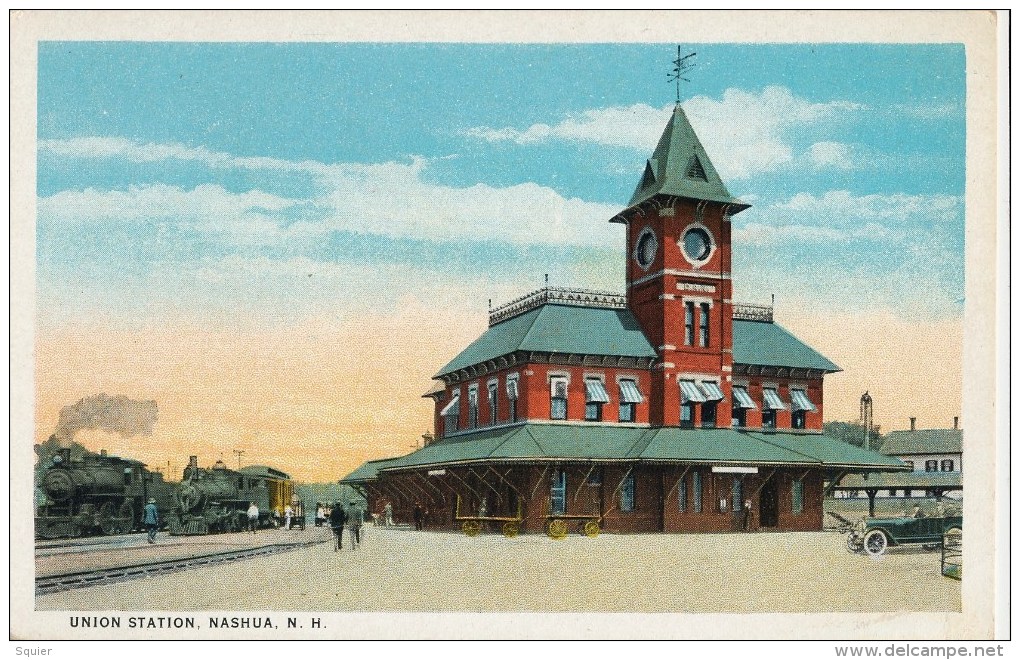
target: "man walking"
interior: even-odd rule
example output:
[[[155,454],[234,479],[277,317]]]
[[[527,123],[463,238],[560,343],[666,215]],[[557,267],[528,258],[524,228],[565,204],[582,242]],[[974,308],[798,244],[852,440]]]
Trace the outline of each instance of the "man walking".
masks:
[[[335,536],[335,551],[342,549],[342,543],[343,531],[347,518],[347,514],[344,509],[341,501],[336,501],[330,514],[329,523]]]
[[[158,528],[159,522],[157,505],[155,498],[149,498],[148,502],[144,508],[143,522],[147,530],[149,543],[154,543]]]
[[[414,506],[413,513],[413,518],[416,531],[422,531],[423,527],[424,513],[423,509],[420,503],[416,502]]]
[[[251,502],[247,511],[248,523],[250,531],[255,535],[258,524],[259,518],[259,510],[257,506],[254,502]]]
[[[364,512],[357,502],[352,500],[347,511],[347,524],[350,531],[352,542],[352,549],[357,549],[360,544],[360,539],[361,527],[364,521]]]

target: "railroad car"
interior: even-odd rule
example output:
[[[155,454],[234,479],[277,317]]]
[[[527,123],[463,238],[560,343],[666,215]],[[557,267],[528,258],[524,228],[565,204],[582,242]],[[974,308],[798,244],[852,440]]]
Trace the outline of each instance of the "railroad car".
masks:
[[[142,510],[149,498],[155,498],[161,514],[170,508],[170,485],[164,482],[163,475],[147,469],[145,464],[136,460],[108,455],[105,449],[98,454],[88,452],[79,460],[71,460],[71,449],[60,449],[43,469],[37,487],[44,498],[37,508],[35,519],[36,537],[47,538],[76,537],[98,533],[109,535],[129,532],[142,528]]]
[[[243,530],[247,525],[247,511],[252,501],[259,507],[259,527],[268,527],[274,523],[273,509],[283,512],[285,506],[294,502],[294,485],[289,475],[272,467],[258,465],[245,467],[237,471],[229,469],[220,459],[211,468],[199,468],[196,456],[191,456],[183,474],[183,478],[174,491],[172,512],[169,517],[169,532],[175,535],[196,535],[220,532],[234,532]]]

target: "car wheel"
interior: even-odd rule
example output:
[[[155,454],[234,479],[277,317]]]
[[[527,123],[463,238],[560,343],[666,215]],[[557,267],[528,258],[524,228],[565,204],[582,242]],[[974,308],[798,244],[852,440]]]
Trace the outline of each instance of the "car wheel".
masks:
[[[883,555],[888,547],[889,543],[886,534],[880,530],[872,530],[865,535],[864,540],[864,547],[866,552],[871,556],[875,557]]]

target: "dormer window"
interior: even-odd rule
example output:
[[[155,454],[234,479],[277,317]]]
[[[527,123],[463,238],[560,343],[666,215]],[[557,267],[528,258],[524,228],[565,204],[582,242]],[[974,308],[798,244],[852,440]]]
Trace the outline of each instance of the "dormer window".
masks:
[[[776,388],[763,388],[762,427],[766,429],[775,429],[777,425],[777,410],[786,410],[786,408],[780,397]]]
[[[468,396],[469,413],[468,414],[468,428],[476,428],[478,425],[478,385],[476,384],[469,387]]]
[[[460,390],[453,390],[451,399],[443,409],[440,414],[445,421],[445,432],[448,434],[458,430],[460,403]]]
[[[635,380],[623,379],[619,383],[620,394],[619,397],[620,403],[619,422],[636,422],[636,405],[643,400]]]
[[[487,390],[488,392],[489,416],[489,425],[496,425],[498,417],[498,381],[494,380],[489,382]]]
[[[514,374],[507,377],[506,388],[509,405],[508,416],[509,421],[512,423],[517,421],[517,403],[519,396],[519,382],[517,374]]]
[[[707,176],[700,160],[697,155],[693,155],[689,163],[685,175],[688,178],[701,180],[707,182]]]

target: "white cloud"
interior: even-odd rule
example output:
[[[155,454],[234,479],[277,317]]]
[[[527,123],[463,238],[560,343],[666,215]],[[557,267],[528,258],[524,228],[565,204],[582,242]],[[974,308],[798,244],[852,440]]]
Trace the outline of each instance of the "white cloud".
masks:
[[[860,160],[849,145],[835,142],[820,142],[811,145],[805,153],[807,161],[810,165],[818,169],[829,169],[852,170],[859,166]]]
[[[743,179],[793,163],[795,156],[790,140],[791,134],[800,127],[838,119],[844,113],[864,109],[862,105],[845,101],[816,103],[797,97],[786,87],[769,86],[758,93],[732,88],[725,91],[719,100],[699,95],[685,102],[683,107],[698,135],[724,180]],[[591,110],[568,116],[555,125],[537,124],[525,129],[483,127],[468,129],[464,134],[491,142],[512,141],[521,144],[531,144],[557,140],[584,142],[630,148],[651,154],[672,111],[672,105],[657,109],[642,103],[626,107],[613,107]],[[826,154],[823,146],[814,155],[820,158]]]
[[[425,182],[423,174],[428,164],[419,158],[407,163],[310,165],[320,189],[310,199],[290,199],[255,190],[242,193],[231,192],[218,185],[204,184],[190,190],[164,184],[133,186],[125,190],[66,190],[38,200],[41,217],[63,222],[152,220],[179,221],[207,231],[230,235],[239,242],[249,244],[277,243],[286,240],[315,239],[330,231],[346,231],[431,240],[499,240],[521,244],[617,246],[620,235],[607,223],[620,207],[564,197],[549,188],[530,183],[501,188],[478,184],[464,189]],[[159,145],[133,145],[126,152],[150,155],[169,152],[174,159],[182,153]],[[112,144],[125,153],[122,144],[98,143],[101,153]]]
[[[857,195],[845,190],[837,190],[818,195],[799,193],[787,200],[766,208],[765,213],[778,219],[797,218],[814,218],[816,222],[832,225],[856,225],[868,222],[876,222],[892,227],[910,224],[923,225],[941,225],[963,221],[963,197],[942,194],[928,195],[911,195],[900,193],[885,195],[877,194]]]

